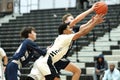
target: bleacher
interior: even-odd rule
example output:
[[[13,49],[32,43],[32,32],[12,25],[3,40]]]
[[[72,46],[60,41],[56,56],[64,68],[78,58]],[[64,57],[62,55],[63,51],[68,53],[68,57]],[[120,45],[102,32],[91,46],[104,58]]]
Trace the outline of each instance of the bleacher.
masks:
[[[115,63],[119,70],[120,66],[120,59],[119,61],[120,55],[120,37],[119,32],[120,34],[120,29],[118,26],[120,23],[119,23],[117,18],[120,11],[119,6],[120,8],[120,5],[110,5],[109,8],[108,14],[106,16],[106,20],[104,23],[97,26],[91,31],[88,35],[84,36],[77,40],[77,47],[75,44],[71,52],[72,53],[76,53],[67,57],[73,62],[79,66],[82,70],[82,74],[80,78],[80,80],[93,80],[92,78],[92,74],[93,74],[95,57],[101,53],[105,55],[105,59],[110,63],[111,62]],[[24,13],[23,16],[19,16],[15,18],[17,19],[8,20],[10,21],[7,23],[2,23],[2,25],[0,27],[0,35],[1,47],[6,51],[7,55],[9,58],[10,59],[18,47],[22,39],[20,39],[19,33],[22,28],[27,26],[31,26],[35,27],[38,34],[37,33],[37,38],[36,42],[40,47],[44,48],[48,46],[54,41],[55,37],[57,37],[58,33],[57,32],[58,25],[61,24],[62,16],[67,13],[70,13],[76,16],[82,12],[84,11],[82,10],[77,10],[74,8],[68,8],[68,10],[66,10],[62,8],[63,9],[57,9],[39,10],[33,10],[29,13]],[[26,77],[25,77],[30,71],[30,67],[33,62],[30,62],[27,66],[21,69],[21,71],[22,75],[21,80],[25,80]],[[67,73],[69,72],[62,71],[61,74],[62,80],[70,80],[71,76],[71,73]],[[78,27],[82,24],[86,22],[92,17],[94,13],[93,13],[88,16],[82,21],[75,26]],[[77,62],[76,55],[77,53],[78,55],[79,62]],[[94,47],[93,46],[93,42],[95,43],[95,47]],[[110,30],[110,35],[111,35],[109,38],[109,30]],[[95,35],[93,37],[93,31]],[[109,41],[109,39],[110,37],[111,41]],[[95,48],[96,51],[94,51],[94,49]],[[93,40],[94,37],[94,42]]]
[[[4,14],[0,13],[0,18],[6,16]]]

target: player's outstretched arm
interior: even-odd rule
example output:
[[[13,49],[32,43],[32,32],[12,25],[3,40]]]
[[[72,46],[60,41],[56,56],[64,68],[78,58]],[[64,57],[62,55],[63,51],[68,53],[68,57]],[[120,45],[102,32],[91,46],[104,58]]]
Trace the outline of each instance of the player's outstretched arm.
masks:
[[[80,30],[81,29],[85,27],[86,27],[91,24],[92,20],[91,18],[87,23],[80,26]]]
[[[93,12],[96,5],[95,3],[91,8],[84,12],[80,14],[71,22],[69,26],[72,27],[74,27],[74,25],[81,21],[83,19],[92,12]]]
[[[99,15],[95,15],[92,19],[92,21],[88,24],[90,25],[86,25],[88,26],[82,28],[76,33],[75,34],[72,40],[75,40],[81,37],[82,36],[86,35],[88,33],[97,25],[103,22],[104,20],[103,16],[105,16],[101,14]]]

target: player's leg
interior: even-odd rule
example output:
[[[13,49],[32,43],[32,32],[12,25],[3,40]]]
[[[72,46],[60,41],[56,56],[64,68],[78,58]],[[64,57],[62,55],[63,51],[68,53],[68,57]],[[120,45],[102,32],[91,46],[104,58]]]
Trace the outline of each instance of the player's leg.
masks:
[[[45,80],[60,80],[59,74],[58,73],[55,67],[52,63],[52,60],[50,56],[49,55],[47,56],[43,57],[45,58],[39,59],[35,62],[38,70],[42,75],[43,76],[45,77]]]
[[[60,80],[60,78],[56,77],[55,76],[54,80]]]
[[[69,71],[73,73],[72,80],[79,80],[81,72],[81,69],[76,66],[76,65],[71,62],[65,67],[67,68],[63,69]]]
[[[59,74],[60,72],[60,70],[65,69],[70,62],[68,59],[64,58],[63,58],[54,64],[58,72]]]
[[[27,80],[33,80],[31,79],[36,80],[45,80],[44,76],[43,76],[39,70],[39,65],[38,67],[36,62],[34,63],[29,75],[28,74]],[[40,64],[41,64],[41,63],[40,62]]]
[[[49,74],[51,75],[46,75],[45,78],[45,80],[60,80],[60,77],[53,74]]]
[[[73,73],[72,80],[78,80],[80,76],[81,72],[80,68],[78,68],[75,64],[71,63],[68,59],[64,58],[63,58],[54,64],[58,72],[60,72],[61,68],[62,69],[69,71]]]
[[[12,62],[8,63],[8,64],[6,68],[5,74],[6,80],[18,80],[17,76],[18,78],[17,74],[18,68],[18,65],[15,63]],[[11,72],[12,72],[12,73],[11,74]]]
[[[52,63],[52,61],[51,57],[48,57],[47,63],[48,67],[48,71],[51,73],[47,75],[46,74],[45,79],[48,80],[60,80],[60,77],[58,73],[56,68],[55,67]],[[47,67],[46,68],[47,70]]]

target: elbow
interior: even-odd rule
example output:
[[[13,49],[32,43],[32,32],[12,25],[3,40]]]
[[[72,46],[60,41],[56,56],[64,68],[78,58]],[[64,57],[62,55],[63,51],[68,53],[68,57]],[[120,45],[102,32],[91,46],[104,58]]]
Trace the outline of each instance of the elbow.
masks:
[[[8,60],[8,57],[6,56],[3,57],[4,60]]]
[[[3,58],[4,63],[7,64],[8,62],[8,58],[9,57],[5,56]]]

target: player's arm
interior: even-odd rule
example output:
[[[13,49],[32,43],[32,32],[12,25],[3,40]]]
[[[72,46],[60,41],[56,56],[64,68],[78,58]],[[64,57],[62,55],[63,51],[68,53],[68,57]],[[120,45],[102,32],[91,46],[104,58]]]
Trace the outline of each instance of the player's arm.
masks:
[[[2,58],[4,67],[6,66],[8,62],[8,58],[5,51],[3,50],[5,49],[0,48],[0,54]]]
[[[89,20],[86,24],[81,25],[79,29],[81,29],[88,26],[90,23],[91,25],[92,20],[93,19]]]
[[[41,55],[45,55],[47,51],[47,49],[43,49],[41,48],[35,43],[31,41],[29,41],[27,45],[28,46],[32,48],[38,53]]]
[[[75,40],[81,37],[82,36],[86,35],[88,33],[98,24],[102,23],[104,21],[103,16],[104,15],[94,15],[96,16],[92,18],[92,22],[88,25],[85,27],[84,27],[81,29],[76,33],[75,34],[72,40]]]
[[[83,19],[89,14],[92,12],[93,12],[94,8],[96,4],[94,4],[91,8],[84,12],[80,14],[71,22],[69,26],[72,27],[77,23],[81,21]]]
[[[18,48],[14,55],[13,54],[13,58],[14,60],[18,60],[22,57],[23,57],[27,49],[27,47],[26,42],[25,42],[21,43],[21,44]]]
[[[3,65],[6,66],[8,62],[8,57],[5,55],[3,58]]]
[[[3,71],[5,71],[7,63],[8,63],[8,58],[5,51],[3,50],[5,49],[0,48],[0,56],[2,57],[3,65]]]
[[[2,59],[3,61],[3,71],[5,72],[6,67],[8,63],[8,58],[5,54],[5,57],[4,55]]]

